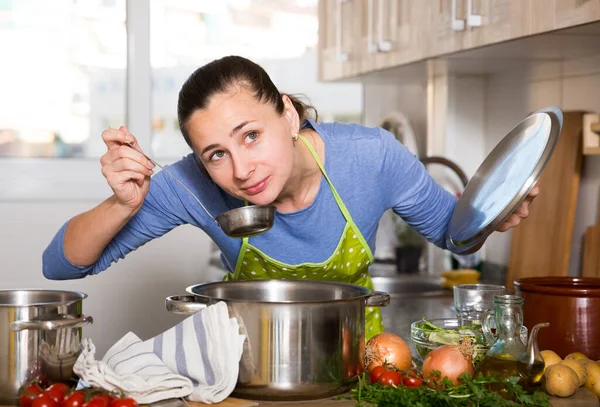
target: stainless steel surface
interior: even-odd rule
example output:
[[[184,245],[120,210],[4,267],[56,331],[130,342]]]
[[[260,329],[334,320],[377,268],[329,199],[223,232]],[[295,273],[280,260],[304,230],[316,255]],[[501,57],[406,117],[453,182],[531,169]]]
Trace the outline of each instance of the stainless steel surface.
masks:
[[[219,225],[225,234],[231,237],[239,238],[255,236],[265,232],[271,228],[274,221],[275,211],[275,207],[271,205],[251,205],[233,209],[220,214],[216,219],[212,215],[206,208],[201,201],[183,182],[164,167],[137,148],[127,142],[123,144],[141,153],[144,157],[164,171],[185,189],[199,204],[209,217]]]
[[[314,281],[250,280],[206,283],[188,287],[187,291],[193,295],[176,300],[171,296],[170,307],[179,311],[194,310],[194,303],[211,304],[221,301],[226,302],[231,317],[236,317],[243,334],[247,335],[241,360],[238,381],[232,396],[262,400],[305,400],[329,397],[346,391],[352,381],[357,368],[362,368],[362,351],[365,340],[365,306],[383,306],[391,300],[386,294],[363,287],[349,284]]]
[[[92,322],[92,317],[82,316],[82,302],[88,295],[78,292],[47,290],[0,290],[0,403],[16,403],[19,388],[24,384],[36,378],[42,378],[49,381],[66,381],[74,377],[72,368],[80,352],[82,330],[81,326]],[[55,330],[46,330],[52,327],[60,328]]]
[[[221,228],[228,236],[240,238],[254,236],[263,233],[271,228],[274,222],[276,208],[271,205],[251,205],[229,210],[217,216],[216,221]]]
[[[437,164],[445,166],[449,168],[457,175],[463,185],[463,189],[467,185],[469,180],[466,174],[456,163],[444,157],[436,156],[427,156],[429,157],[424,157],[419,160],[425,165],[433,164]]]
[[[516,126],[489,154],[468,183],[459,200],[449,224],[446,240],[447,248],[456,253],[463,253],[479,244],[512,214],[515,209],[520,205],[535,185],[552,154],[556,145],[562,126],[562,113],[558,108],[549,107],[533,113]]]
[[[445,294],[448,291],[441,287],[441,278],[430,277],[418,274],[414,275],[379,276],[371,277],[376,290],[388,293],[392,298],[399,297],[410,297],[415,295],[424,296],[433,296]]]

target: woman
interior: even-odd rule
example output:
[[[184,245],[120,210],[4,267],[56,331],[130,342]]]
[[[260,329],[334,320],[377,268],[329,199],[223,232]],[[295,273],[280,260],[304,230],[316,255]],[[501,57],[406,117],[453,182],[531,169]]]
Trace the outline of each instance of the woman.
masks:
[[[169,170],[182,180],[202,201],[213,216],[246,204],[273,204],[277,209],[274,225],[267,233],[248,239],[237,239],[226,236],[188,192],[162,171],[152,178],[154,165],[138,151],[123,145],[128,143],[139,149],[136,139],[124,127],[104,131],[101,136],[109,149],[101,159],[102,172],[115,194],[93,209],[74,217],[61,228],[44,253],[43,272],[48,279],[74,279],[101,272],[129,252],[183,224],[192,224],[204,230],[219,246],[229,279],[299,279],[347,282],[373,288],[367,268],[372,263],[377,225],[382,215],[391,208],[430,241],[444,248],[444,236],[457,199],[435,183],[418,159],[385,130],[352,124],[318,123],[309,116],[315,110],[289,95],[281,94],[261,67],[244,58],[230,55],[195,70],[179,92],[178,117],[182,134],[194,153],[169,166]],[[367,339],[383,330],[378,309],[370,308],[367,312]],[[503,231],[517,225],[528,214],[526,201],[499,230]]]

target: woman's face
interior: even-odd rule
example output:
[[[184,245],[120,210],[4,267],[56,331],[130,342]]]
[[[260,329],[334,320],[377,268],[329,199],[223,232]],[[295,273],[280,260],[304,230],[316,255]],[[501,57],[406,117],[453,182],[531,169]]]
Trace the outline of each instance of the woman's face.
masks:
[[[212,96],[207,107],[192,114],[187,124],[187,128],[194,151],[198,154],[213,181],[232,196],[258,204],[269,204],[277,199],[291,175],[295,161],[293,139],[299,128],[298,115],[288,97],[284,96],[285,109],[282,115],[278,114],[272,105],[257,101],[253,94],[241,85],[227,92]]]

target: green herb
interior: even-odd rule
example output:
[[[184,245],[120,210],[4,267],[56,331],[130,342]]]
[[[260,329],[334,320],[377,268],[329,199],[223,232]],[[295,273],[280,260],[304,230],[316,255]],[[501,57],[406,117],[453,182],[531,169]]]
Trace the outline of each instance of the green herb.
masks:
[[[475,323],[470,325],[466,325],[455,329],[445,329],[438,326],[423,318],[424,319],[414,326],[420,330],[418,337],[414,342],[420,356],[424,359],[427,354],[433,349],[430,344],[449,345],[460,345],[464,339],[469,338],[472,344],[472,352],[473,364],[476,365],[485,355],[489,348],[480,325]]]
[[[357,402],[357,406],[363,406],[366,402],[381,407],[395,406],[400,407],[503,407],[520,405],[527,406],[550,407],[548,394],[538,391],[528,394],[518,383],[519,377],[512,377],[507,380],[503,380],[491,375],[484,377],[481,373],[475,378],[465,373],[460,376],[461,384],[457,386],[447,379],[435,383],[436,390],[427,386],[415,387],[406,387],[401,385],[395,388],[383,386],[376,384],[368,384],[367,376],[363,374],[359,379],[358,388],[352,390],[352,396]],[[500,388],[504,397],[498,393],[490,391],[492,387],[496,389]]]

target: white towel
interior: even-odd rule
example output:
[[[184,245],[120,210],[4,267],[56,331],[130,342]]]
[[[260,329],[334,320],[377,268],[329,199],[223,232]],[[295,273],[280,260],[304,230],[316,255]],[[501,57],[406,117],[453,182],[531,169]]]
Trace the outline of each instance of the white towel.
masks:
[[[94,360],[95,348],[89,339],[84,339],[82,352],[73,368],[83,381],[90,385],[104,388],[108,390],[119,389],[140,403],[149,403],[170,398],[185,397],[192,401],[199,401],[205,403],[215,403],[223,401],[233,390],[237,381],[245,336],[239,333],[239,326],[235,318],[230,318],[226,304],[219,302],[196,313],[165,332],[149,340],[143,342],[130,332],[109,349],[101,361]]]

